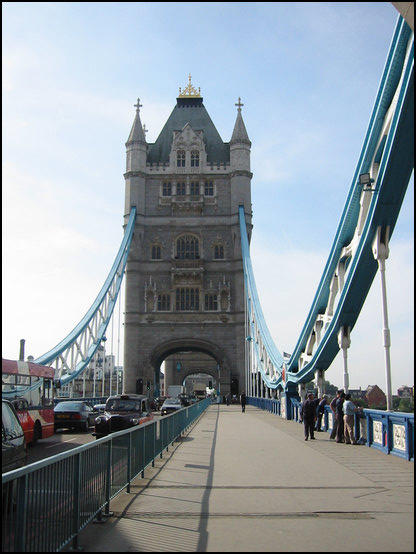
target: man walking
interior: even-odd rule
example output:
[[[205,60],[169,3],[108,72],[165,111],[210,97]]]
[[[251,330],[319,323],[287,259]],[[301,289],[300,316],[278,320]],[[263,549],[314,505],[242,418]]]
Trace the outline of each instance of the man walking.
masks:
[[[246,396],[244,392],[242,392],[240,399],[241,403],[242,411],[243,414],[245,412],[246,400]]]
[[[311,441],[315,439],[314,434],[314,429],[316,414],[316,400],[314,400],[314,393],[309,393],[306,398],[301,407],[300,415],[304,423],[304,427],[305,441],[307,441],[310,434]]]

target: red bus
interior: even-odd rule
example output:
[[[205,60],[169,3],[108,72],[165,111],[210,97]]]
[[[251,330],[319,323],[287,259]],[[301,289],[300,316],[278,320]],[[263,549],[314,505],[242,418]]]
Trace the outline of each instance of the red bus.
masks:
[[[38,439],[45,438],[54,435],[54,415],[53,388],[54,368],[30,362],[2,359],[2,397],[12,402],[15,408],[24,432],[27,443],[36,443]]]

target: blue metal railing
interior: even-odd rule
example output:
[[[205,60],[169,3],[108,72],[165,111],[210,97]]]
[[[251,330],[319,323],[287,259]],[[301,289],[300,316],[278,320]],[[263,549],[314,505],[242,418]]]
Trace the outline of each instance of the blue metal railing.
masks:
[[[72,542],[72,549],[78,549],[78,533],[95,518],[109,513],[110,501],[125,488],[130,493],[130,483],[137,476],[144,476],[144,470],[174,442],[211,404],[209,398],[157,420],[129,429],[117,432],[93,442],[2,475],[2,552],[52,552],[59,551]]]
[[[380,410],[365,409],[354,414],[354,431],[357,442],[379,450],[386,454],[392,454],[414,462],[414,413],[390,412]],[[281,400],[252,397],[247,397],[248,404],[281,416]],[[300,422],[300,410],[301,402],[291,396],[288,400],[288,412],[285,419],[289,419]],[[327,405],[322,421],[322,427],[324,431],[331,432],[333,428],[333,413]]]

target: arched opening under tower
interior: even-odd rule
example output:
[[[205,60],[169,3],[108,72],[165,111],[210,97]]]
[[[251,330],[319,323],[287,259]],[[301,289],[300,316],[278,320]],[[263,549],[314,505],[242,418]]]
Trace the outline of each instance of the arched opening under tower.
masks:
[[[218,394],[225,395],[233,391],[238,395],[238,379],[231,375],[230,365],[226,355],[222,348],[217,345],[196,339],[172,341],[158,346],[153,352],[151,358],[151,364],[154,374],[155,392],[158,391],[160,395],[167,396],[169,386],[183,386],[185,391],[189,394],[204,387],[214,388]]]

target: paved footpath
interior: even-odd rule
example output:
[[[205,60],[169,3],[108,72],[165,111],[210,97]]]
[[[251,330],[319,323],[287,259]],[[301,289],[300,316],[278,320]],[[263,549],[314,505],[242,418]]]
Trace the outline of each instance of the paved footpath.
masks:
[[[155,463],[155,468],[146,469],[144,479],[136,478],[130,494],[122,493],[110,503],[115,515],[102,525],[91,524],[80,534],[79,543],[88,552],[390,552],[413,552],[413,480],[414,464],[392,455],[388,456],[368,447],[340,444],[330,441],[327,433],[316,433],[317,440],[304,442],[303,426],[250,406],[243,415],[240,406],[212,405],[188,433]]]

